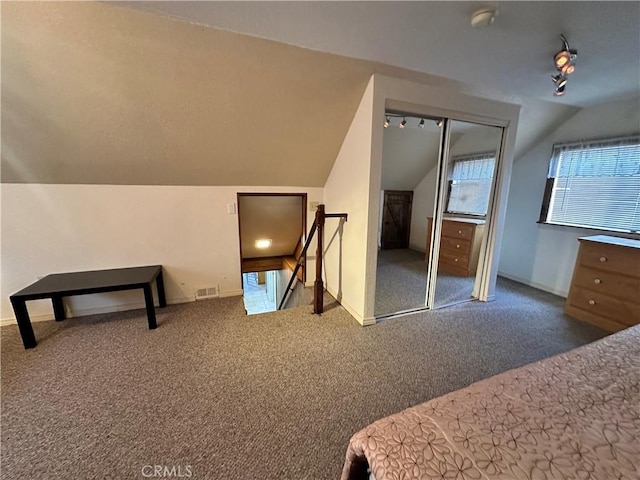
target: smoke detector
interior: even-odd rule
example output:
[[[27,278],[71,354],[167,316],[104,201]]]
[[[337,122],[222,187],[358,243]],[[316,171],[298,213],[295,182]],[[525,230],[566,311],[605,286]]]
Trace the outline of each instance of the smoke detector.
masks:
[[[490,7],[477,10],[471,15],[471,26],[477,28],[486,27],[493,23],[498,12],[497,8]]]

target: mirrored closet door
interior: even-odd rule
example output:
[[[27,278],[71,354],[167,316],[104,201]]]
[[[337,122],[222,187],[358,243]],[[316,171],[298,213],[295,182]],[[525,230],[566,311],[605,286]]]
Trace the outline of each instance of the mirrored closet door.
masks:
[[[440,221],[437,231],[438,235],[437,256],[438,260],[434,279],[435,283],[430,285],[433,291],[430,304],[434,309],[471,300],[478,297],[476,286],[479,279],[479,267],[486,238],[487,217],[494,185],[497,158],[502,140],[503,128],[453,120],[447,122],[448,140],[440,175],[442,195],[433,215],[427,219],[429,234],[434,227],[434,214]],[[427,238],[430,242],[432,237],[428,234]],[[427,244],[427,253],[431,250]]]
[[[478,288],[482,274],[481,269],[492,197],[494,190],[497,162],[503,136],[503,128],[464,121],[387,111],[384,121],[382,173],[378,234],[375,316],[381,318],[427,309],[439,308],[478,298]]]
[[[392,314],[425,308],[427,277],[427,265],[424,251],[427,232],[426,218],[433,215],[436,174],[440,156],[441,135],[443,121],[437,118],[421,117],[387,111],[383,136],[383,153],[378,234],[375,316],[380,317]]]

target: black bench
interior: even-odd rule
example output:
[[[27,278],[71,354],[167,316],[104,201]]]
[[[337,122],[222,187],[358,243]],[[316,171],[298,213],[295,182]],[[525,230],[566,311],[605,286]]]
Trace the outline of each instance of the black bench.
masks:
[[[48,275],[16,293],[10,297],[22,339],[25,349],[34,348],[37,344],[26,306],[26,301],[47,298],[51,298],[56,321],[61,321],[65,319],[64,305],[62,301],[63,297],[79,295],[138,289],[143,288],[149,329],[157,328],[152,288],[152,282],[156,281],[159,303],[160,308],[166,306],[162,269],[161,265],[151,266],[55,274]]]

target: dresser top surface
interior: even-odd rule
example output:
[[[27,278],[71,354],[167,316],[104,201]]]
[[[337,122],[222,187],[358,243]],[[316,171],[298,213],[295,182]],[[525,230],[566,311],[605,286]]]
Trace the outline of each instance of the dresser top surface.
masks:
[[[467,223],[477,225],[482,225],[486,223],[486,219],[478,219],[462,217],[456,217],[444,216],[442,221],[450,221],[454,222]],[[432,220],[432,216],[427,218]]]
[[[605,235],[595,235],[597,236],[581,237],[577,240],[581,241],[585,241],[599,243],[603,243],[607,244],[620,246],[640,249],[640,240],[629,239],[625,238],[609,236]]]

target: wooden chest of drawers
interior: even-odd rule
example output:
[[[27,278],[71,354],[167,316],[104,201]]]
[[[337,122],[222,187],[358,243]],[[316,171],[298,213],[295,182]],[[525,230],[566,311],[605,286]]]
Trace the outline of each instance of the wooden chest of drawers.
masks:
[[[617,331],[640,323],[640,241],[602,235],[580,238],[580,245],[569,294],[565,306],[565,314],[599,326],[610,331]]]
[[[478,263],[481,241],[483,236],[485,220],[458,218],[443,218],[439,257],[439,269],[448,273],[460,276],[475,276]],[[425,261],[428,261],[432,223],[432,218],[428,218],[428,222]]]

